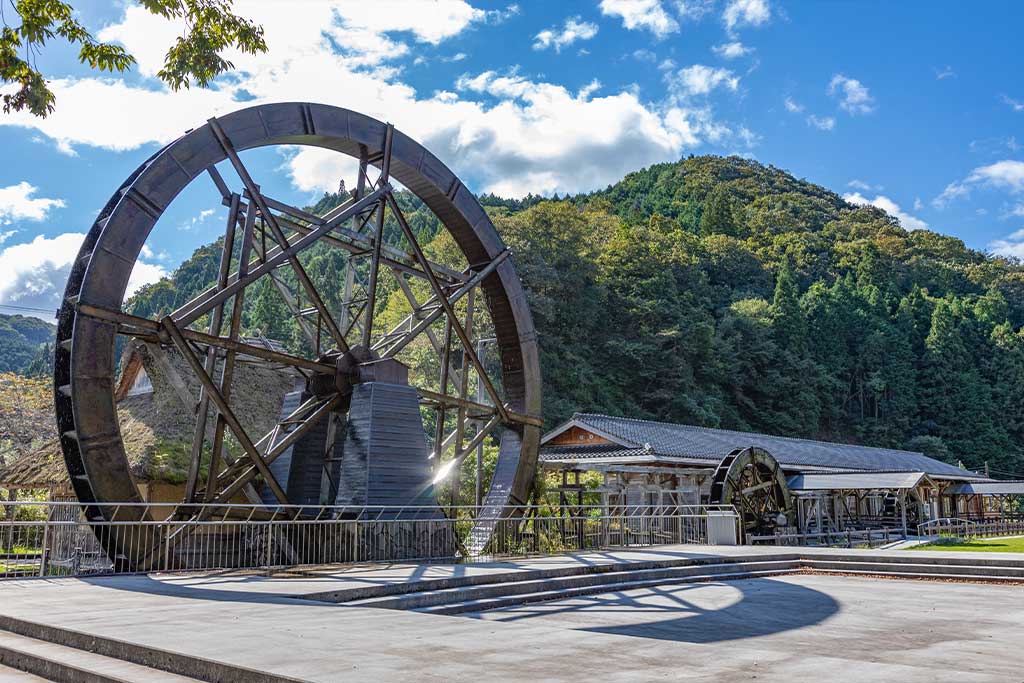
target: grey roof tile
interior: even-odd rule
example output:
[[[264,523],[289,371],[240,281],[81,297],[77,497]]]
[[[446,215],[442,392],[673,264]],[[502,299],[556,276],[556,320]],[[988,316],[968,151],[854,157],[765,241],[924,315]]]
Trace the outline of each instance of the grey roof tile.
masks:
[[[984,476],[939,461],[916,452],[768,435],[756,433],[658,422],[590,413],[575,413],[573,420],[613,436],[629,445],[613,447],[628,451],[650,447],[647,451],[662,456],[717,461],[736,448],[757,446],[765,449],[785,466],[796,468],[804,466],[879,471],[919,471],[934,475],[973,477]],[[552,459],[548,455],[565,446],[543,448],[542,458]],[[570,448],[595,448],[591,446],[574,446]],[[610,457],[605,453],[595,457]]]

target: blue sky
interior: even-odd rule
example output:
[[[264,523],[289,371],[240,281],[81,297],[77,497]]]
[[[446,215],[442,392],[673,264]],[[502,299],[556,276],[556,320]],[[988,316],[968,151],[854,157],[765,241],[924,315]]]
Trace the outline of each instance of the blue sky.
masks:
[[[57,111],[44,121],[21,113],[0,118],[0,305],[55,310],[70,263],[95,214],[126,175],[162,144],[210,117],[251,103],[290,100],[320,101],[358,110],[393,122],[428,146],[476,190],[514,196],[589,191],[614,182],[631,170],[692,154],[743,154],[889,211],[908,229],[926,228],[957,236],[974,248],[1024,257],[1024,60],[1018,47],[1024,9],[1020,3],[802,2],[767,0],[604,0],[498,3],[469,0],[303,1],[239,0],[235,10],[266,26],[268,54],[230,56],[238,69],[206,89],[169,93],[154,76],[179,29],[128,3],[78,2],[81,20],[103,39],[125,44],[139,65],[124,76],[91,73],[76,63],[73,51],[55,42],[39,58],[57,96]],[[161,220],[148,243],[132,285],[153,281],[221,232],[224,212],[208,184],[196,181]],[[304,205],[351,173],[351,162],[315,149],[247,151],[245,158],[262,186],[284,200]]]

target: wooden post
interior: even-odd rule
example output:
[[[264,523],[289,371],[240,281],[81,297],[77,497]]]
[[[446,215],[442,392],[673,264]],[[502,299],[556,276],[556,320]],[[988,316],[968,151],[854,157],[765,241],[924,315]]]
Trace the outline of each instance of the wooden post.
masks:
[[[908,533],[906,511],[906,491],[901,489],[899,498],[900,504],[902,527],[904,539],[906,538]]]

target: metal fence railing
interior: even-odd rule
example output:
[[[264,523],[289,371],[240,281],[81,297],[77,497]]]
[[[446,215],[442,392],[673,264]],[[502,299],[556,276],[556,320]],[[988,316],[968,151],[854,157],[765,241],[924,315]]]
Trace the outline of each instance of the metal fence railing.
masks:
[[[969,540],[975,538],[1018,535],[1024,535],[1024,520],[1016,519],[1008,519],[985,521],[978,521],[962,518],[942,518],[928,521],[918,525],[918,535],[923,536],[938,536],[953,537],[963,540]]]
[[[221,569],[273,570],[301,565],[376,562],[448,560],[469,561],[591,550],[708,542],[708,511],[736,513],[731,506],[521,506],[510,516],[488,519],[493,510],[485,507],[383,507],[219,505],[103,504],[80,505],[76,502],[0,502],[6,513],[0,523],[0,578],[70,576],[147,571],[197,571]],[[482,554],[470,555],[465,549],[470,535],[481,525],[494,528]]]
[[[770,535],[748,536],[748,542],[756,544],[768,544],[798,546],[836,547],[857,548],[872,548],[886,545],[904,539],[903,533],[886,528],[859,530],[852,529],[841,531],[810,533],[782,533]]]

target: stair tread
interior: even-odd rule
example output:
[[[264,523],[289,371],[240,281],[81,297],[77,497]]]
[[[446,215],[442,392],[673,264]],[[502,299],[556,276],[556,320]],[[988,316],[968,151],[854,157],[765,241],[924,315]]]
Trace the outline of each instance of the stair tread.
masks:
[[[919,577],[931,579],[943,579],[995,581],[1020,582],[1024,581],[1024,577],[993,574],[943,573],[885,570],[871,570],[845,568],[837,569],[811,570],[818,573],[827,572],[846,574],[861,574],[879,576]]]
[[[1024,565],[960,564],[948,564],[933,562],[910,562],[894,561],[883,559],[858,560],[823,558],[809,558],[801,561],[807,564],[819,564],[823,563],[857,565],[880,565],[905,568],[910,567],[924,567],[946,569],[954,568],[958,569],[987,571],[998,570],[1024,571]]]
[[[15,652],[106,677],[112,680],[129,682],[144,681],[148,683],[196,683],[196,679],[136,664],[126,661],[74,648],[5,631],[0,631],[0,662],[6,652]]]
[[[790,564],[793,560],[780,560],[776,559],[747,562],[691,563],[670,566],[641,569],[624,569],[617,571],[598,573],[582,573],[527,579],[521,579],[514,574],[507,575],[505,580],[473,585],[435,589],[360,599],[346,602],[345,605],[366,607],[395,602],[410,601],[431,597],[437,597],[487,591],[502,586],[533,587],[557,581],[570,581],[574,579],[587,579],[598,578],[606,580],[591,584],[595,586],[622,583],[621,579],[634,576],[636,580],[648,580],[642,577],[664,572],[680,572],[688,570],[707,571],[717,569],[730,570],[745,567],[762,567],[769,565]],[[534,592],[526,589],[526,593]],[[667,580],[673,577],[663,577]]]
[[[14,668],[0,664],[0,680],[4,683],[48,683],[49,679],[27,672]]]
[[[587,595],[638,589],[646,587],[676,583],[694,583],[735,578],[754,578],[764,576],[774,576],[801,571],[795,568],[781,569],[750,571],[740,570],[732,573],[712,574],[703,574],[671,578],[657,578],[553,590],[490,598],[480,598],[442,604],[413,610],[420,612],[438,614],[454,609],[461,611],[484,611],[491,609],[535,602],[541,602]],[[468,606],[477,607],[480,609],[468,610],[460,609]]]

